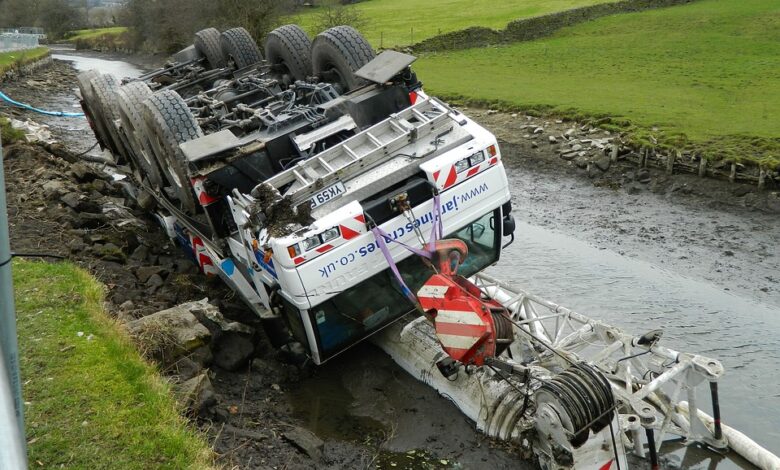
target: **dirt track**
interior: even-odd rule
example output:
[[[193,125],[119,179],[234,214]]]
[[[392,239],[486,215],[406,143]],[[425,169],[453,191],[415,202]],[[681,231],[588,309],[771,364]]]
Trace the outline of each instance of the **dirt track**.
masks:
[[[217,405],[199,418],[199,423],[210,435],[223,463],[243,468],[270,467],[303,468],[362,468],[373,462],[385,468],[418,468],[506,466],[517,457],[478,436],[453,406],[405,375],[373,348],[362,347],[361,353],[314,371],[288,365],[259,333],[254,362],[236,373],[213,368]],[[513,188],[516,217],[532,224],[573,235],[593,245],[686,272],[770,304],[780,306],[778,285],[780,225],[767,200],[774,195],[683,176],[667,177],[651,172],[649,182],[633,168],[617,166],[591,180],[577,167],[562,161],[553,147],[543,141],[533,145],[512,116],[469,110],[468,114],[487,125],[500,137]],[[65,159],[49,155],[37,147],[19,146],[6,152],[13,250],[20,252],[44,252],[66,255],[88,268],[109,286],[110,310],[118,316],[128,318],[144,315],[183,301],[209,297],[217,300],[226,316],[250,323],[243,310],[218,283],[207,283],[146,215],[130,205],[121,188],[104,173],[71,161],[69,155],[86,150],[95,142],[85,125],[54,118],[49,121],[56,136],[66,143]],[[73,105],[74,71],[60,62],[30,83],[24,80],[3,89],[14,98],[54,108]],[[308,427],[325,441],[323,458],[318,464],[283,436],[294,426]],[[428,449],[431,453],[422,457],[406,457],[409,449]],[[549,123],[546,128],[557,133],[565,132],[565,124]],[[305,392],[314,389],[323,392],[314,397]],[[40,121],[39,115],[19,114]],[[329,410],[339,411],[335,422]]]

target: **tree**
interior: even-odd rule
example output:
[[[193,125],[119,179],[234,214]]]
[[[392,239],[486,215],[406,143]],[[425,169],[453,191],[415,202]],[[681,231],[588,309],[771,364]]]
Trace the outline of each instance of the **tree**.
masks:
[[[0,26],[10,28],[24,26],[32,26],[37,24],[38,14],[40,10],[40,0],[5,0],[0,3]]]
[[[110,7],[95,7],[88,10],[88,18],[89,26],[95,28],[99,28],[112,26],[115,24],[116,8]]]
[[[82,10],[74,7],[66,0],[41,0],[38,16],[38,24],[45,29],[49,37],[56,38],[64,36],[67,32],[85,27],[87,24],[85,12]]]
[[[364,16],[358,9],[351,6],[345,6],[341,1],[333,0],[319,7],[315,19],[315,27],[317,32],[323,31],[332,27],[343,25],[351,26],[356,29],[360,30],[365,26],[367,22]]]
[[[259,41],[265,34],[278,25],[284,14],[288,13],[291,4],[290,0],[130,0],[127,5],[120,19],[121,23],[130,26],[136,45],[147,50],[173,52],[192,43],[194,33],[207,27],[215,27],[222,30],[239,26],[244,27]]]

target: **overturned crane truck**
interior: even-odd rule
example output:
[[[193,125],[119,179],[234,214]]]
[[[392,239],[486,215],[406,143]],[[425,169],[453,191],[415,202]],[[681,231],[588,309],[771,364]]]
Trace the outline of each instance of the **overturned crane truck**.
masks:
[[[780,468],[778,458],[720,422],[717,381],[724,371],[719,361],[662,347],[660,330],[635,336],[540,298],[485,274],[484,269],[497,263],[514,230],[507,177],[495,136],[460,112],[426,94],[410,67],[415,57],[387,50],[378,56],[363,37],[351,27],[341,26],[322,32],[313,41],[298,27],[288,24],[269,33],[263,54],[243,28],[199,31],[193,45],[175,55],[165,67],[134,80],[119,80],[92,70],[79,75],[82,104],[98,140],[134,180],[139,204],[149,210],[206,275],[220,276],[263,321],[278,347],[303,349],[314,363],[321,364],[369,337],[409,373],[452,398],[484,434],[531,448],[543,469],[625,469],[644,458],[657,468],[660,448],[669,433],[720,451],[729,447],[762,468]]]

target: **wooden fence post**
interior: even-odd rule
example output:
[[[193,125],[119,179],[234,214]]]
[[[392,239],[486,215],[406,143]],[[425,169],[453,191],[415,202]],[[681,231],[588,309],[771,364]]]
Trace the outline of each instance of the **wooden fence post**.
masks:
[[[758,188],[760,189],[764,189],[765,187],[766,181],[766,177],[767,173],[765,168],[764,167],[760,167],[760,169],[758,181]]]
[[[670,151],[667,159],[666,174],[671,175],[673,174],[674,170],[674,168],[675,160],[680,157],[680,155],[679,151]]]
[[[612,163],[613,163],[617,162],[619,153],[619,145],[617,142],[613,142],[611,152],[610,159]]]
[[[731,167],[729,179],[730,182],[733,183],[736,181],[736,177],[737,167],[735,162],[731,162]]]
[[[706,176],[707,160],[706,158],[702,157],[700,159],[699,165],[698,176],[702,178]]]

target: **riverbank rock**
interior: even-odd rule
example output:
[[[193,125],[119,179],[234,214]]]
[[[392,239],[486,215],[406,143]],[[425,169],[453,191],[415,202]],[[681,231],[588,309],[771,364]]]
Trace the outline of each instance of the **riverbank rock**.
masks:
[[[255,353],[255,330],[251,327],[242,323],[227,320],[222,314],[217,306],[210,304],[207,298],[189,304],[191,313],[197,318],[199,322],[209,330],[213,338],[211,343],[214,365],[227,371],[236,371],[246,366]]]
[[[179,357],[192,352],[199,348],[208,344],[212,333],[197,319],[192,310],[200,306],[200,302],[190,302],[131,321],[127,325],[128,331],[142,352],[149,357],[156,359],[164,363],[169,363]]]
[[[194,416],[202,415],[217,403],[215,392],[207,372],[204,372],[175,386],[174,391],[177,400],[182,408],[186,410]]]
[[[776,192],[769,194],[767,198],[767,207],[771,212],[780,213],[780,193]]]
[[[226,333],[216,340],[213,351],[214,360],[214,364],[223,369],[230,371],[237,371],[248,364],[249,360],[253,357],[255,350],[254,342],[251,337],[246,336],[234,333]]]
[[[324,447],[324,442],[311,432],[305,429],[298,427],[293,427],[291,430],[287,431],[283,434],[284,438],[290,442],[305,453],[311,458],[316,461],[321,460]]]

